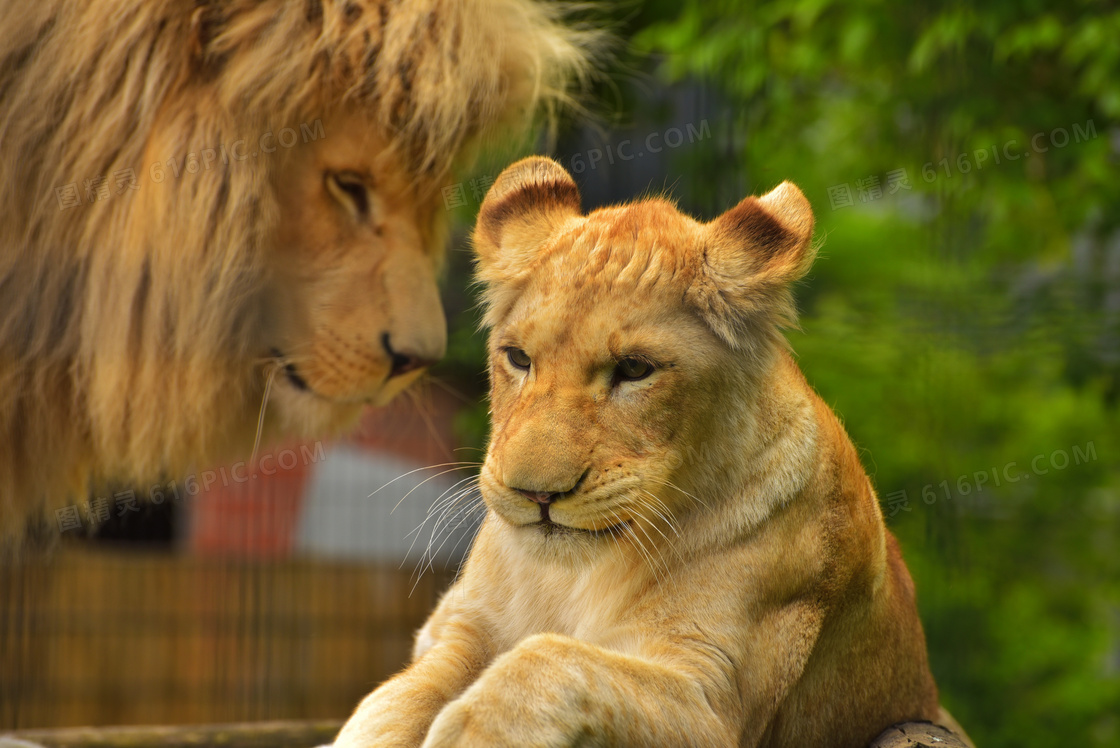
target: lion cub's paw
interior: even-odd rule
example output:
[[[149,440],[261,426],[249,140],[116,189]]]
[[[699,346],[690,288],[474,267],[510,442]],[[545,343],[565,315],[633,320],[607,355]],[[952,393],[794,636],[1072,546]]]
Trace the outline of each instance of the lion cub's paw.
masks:
[[[480,721],[472,712],[471,704],[462,700],[458,700],[448,705],[437,717],[430,730],[422,748],[453,748],[480,745],[506,746],[513,744],[506,739],[495,740],[491,730],[482,730]]]
[[[320,748],[370,748],[374,745],[378,748],[415,748],[422,741],[427,724],[422,720],[410,719],[407,710],[397,705],[386,705],[381,710],[367,709],[356,714],[346,723],[332,745]]]
[[[573,730],[565,722],[541,719],[544,715],[522,704],[520,709],[507,708],[502,717],[497,717],[496,706],[480,704],[477,700],[461,699],[448,705],[437,717],[422,748],[477,748],[482,745],[491,748],[571,748],[588,745],[586,731]],[[510,686],[510,697],[517,692]]]
[[[591,745],[590,736],[597,732],[589,723],[589,711],[584,708],[593,698],[585,684],[568,677],[572,671],[559,666],[562,647],[558,647],[547,637],[535,635],[497,659],[469,689],[440,712],[429,731],[423,748],[529,748],[571,748]]]

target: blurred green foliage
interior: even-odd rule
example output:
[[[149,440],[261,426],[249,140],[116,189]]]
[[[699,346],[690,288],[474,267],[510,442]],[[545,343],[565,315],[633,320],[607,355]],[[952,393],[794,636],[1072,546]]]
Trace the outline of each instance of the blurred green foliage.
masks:
[[[1120,5],[1114,2],[889,3],[876,0],[782,0],[771,2],[693,0],[687,3],[651,2],[617,9],[616,32],[633,43],[621,54],[622,85],[603,94],[651,132],[666,125],[665,112],[642,104],[649,89],[672,85],[698,87],[718,100],[714,138],[677,150],[667,182],[683,206],[706,216],[791,178],[815,205],[822,250],[813,272],[800,290],[802,329],[789,335],[809,380],[841,416],[862,454],[915,578],[933,666],[946,704],[981,746],[1120,746],[1120,178]],[[482,339],[469,308],[453,324],[453,365],[478,386]],[[481,443],[484,410],[465,417],[464,430]]]

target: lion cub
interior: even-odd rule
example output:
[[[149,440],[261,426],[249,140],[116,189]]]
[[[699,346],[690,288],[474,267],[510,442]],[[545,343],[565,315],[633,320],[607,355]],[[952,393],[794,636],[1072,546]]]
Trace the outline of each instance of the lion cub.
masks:
[[[462,574],[419,634],[412,665],[365,698],[339,737],[337,746],[718,746],[863,747],[894,722],[937,719],[938,703],[911,581],[855,450],[836,417],[805,382],[778,329],[795,321],[789,285],[806,273],[813,259],[811,207],[797,187],[786,182],[761,198],[749,197],[710,223],[699,223],[658,198],[581,214],[579,190],[564,168],[546,158],[529,158],[505,170],[484,200],[474,236],[487,310],[493,432],[479,484],[489,511]]]

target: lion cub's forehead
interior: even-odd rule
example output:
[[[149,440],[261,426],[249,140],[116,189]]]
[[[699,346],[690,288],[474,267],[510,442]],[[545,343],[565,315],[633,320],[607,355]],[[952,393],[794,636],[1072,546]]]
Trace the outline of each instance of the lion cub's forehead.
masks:
[[[528,283],[498,336],[507,335],[529,345],[569,350],[574,357],[601,356],[605,351],[618,352],[649,338],[685,312],[682,292],[694,281],[705,248],[701,225],[664,200],[649,200],[638,204],[602,209],[569,222],[552,237],[532,271]]]
[[[644,287],[678,285],[685,287],[692,281],[703,255],[704,237],[701,224],[679,212],[673,204],[663,199],[652,199],[632,204],[600,209],[567,225],[554,237],[537,270],[543,281],[561,284],[570,291],[589,285],[601,286],[602,290],[619,293]]]

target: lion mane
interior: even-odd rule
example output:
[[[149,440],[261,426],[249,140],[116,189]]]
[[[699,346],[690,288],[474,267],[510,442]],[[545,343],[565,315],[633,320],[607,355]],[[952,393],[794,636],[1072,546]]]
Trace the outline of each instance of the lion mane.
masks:
[[[281,213],[276,194],[285,177],[283,155],[240,163],[230,158],[226,146],[285,128],[300,132],[342,110],[360,112],[412,177],[416,193],[432,204],[461,155],[495,133],[524,129],[535,113],[569,100],[570,84],[587,70],[587,34],[565,26],[551,7],[526,0],[305,0],[122,0],[107,5],[69,0],[0,0],[0,249],[0,540],[22,533],[28,519],[73,501],[106,483],[137,484],[250,451],[266,377],[257,346],[269,321],[260,297],[273,265],[270,244]],[[221,153],[196,174],[157,173],[150,164],[207,148]],[[422,234],[429,244],[441,244],[441,210],[427,210]]]

